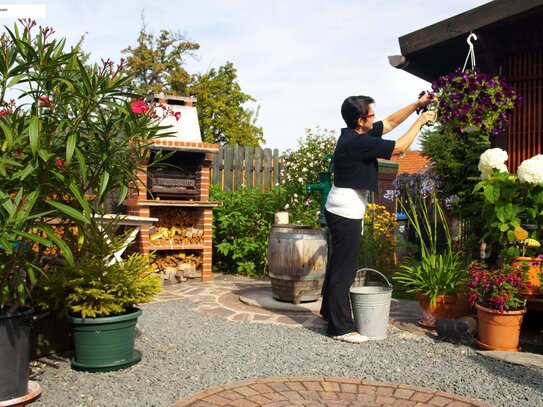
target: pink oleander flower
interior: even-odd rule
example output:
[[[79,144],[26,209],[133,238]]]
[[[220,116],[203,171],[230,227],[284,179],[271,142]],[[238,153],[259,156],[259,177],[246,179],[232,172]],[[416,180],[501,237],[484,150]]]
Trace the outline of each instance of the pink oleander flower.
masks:
[[[39,105],[42,107],[51,107],[51,100],[46,96],[41,96],[39,99]]]
[[[181,112],[174,112],[173,115],[175,117],[176,121],[179,121],[181,117]]]
[[[133,113],[137,114],[141,114],[145,113],[149,110],[149,106],[141,99],[140,99],[130,104]]]

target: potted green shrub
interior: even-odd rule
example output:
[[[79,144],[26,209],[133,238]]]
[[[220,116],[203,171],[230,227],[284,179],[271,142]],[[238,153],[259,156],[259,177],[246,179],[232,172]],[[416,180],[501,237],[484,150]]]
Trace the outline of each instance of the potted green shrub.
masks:
[[[421,309],[422,318],[419,324],[427,328],[434,328],[436,318],[454,318],[455,314],[457,291],[466,285],[467,269],[459,254],[453,251],[451,236],[446,217],[438,201],[435,191],[432,189],[427,197],[414,198],[410,193],[406,194],[407,206],[402,201],[400,204],[416,234],[420,245],[420,258],[409,258],[405,263],[400,265],[400,269],[392,276],[393,280],[407,288],[407,292],[416,292]],[[439,248],[439,243],[444,243],[443,248]],[[443,235],[442,239],[437,235]]]
[[[106,224],[97,222],[94,218],[88,226],[78,231],[84,234],[77,236],[83,245],[75,252],[76,258],[74,265],[64,261],[49,270],[46,278],[41,279],[37,289],[41,307],[67,313],[67,318],[73,329],[75,354],[72,360],[72,367],[89,371],[105,371],[121,369],[138,362],[141,358],[142,353],[134,349],[135,328],[138,316],[143,312],[134,306],[150,301],[161,290],[162,284],[160,276],[151,269],[151,256],[135,253],[120,261],[111,256],[125,243],[125,235],[114,235],[115,220]]]
[[[60,225],[80,227],[88,224],[93,208],[87,198],[91,194],[97,208],[114,191],[118,191],[119,203],[126,197],[130,183],[138,181],[135,172],[140,162],[148,160],[149,152],[145,147],[155,138],[164,136],[154,117],[153,109],[134,109],[132,95],[124,92],[131,79],[123,70],[124,64],[116,65],[108,59],[99,64],[85,65],[86,58],[77,47],[67,52],[64,39],[55,40],[50,27],[37,27],[34,20],[22,20],[10,29],[6,27],[0,36],[0,338],[20,338],[24,345],[16,349],[7,348],[10,341],[1,344],[3,358],[13,354],[13,360],[0,360],[0,400],[20,397],[28,391],[28,375],[23,374],[17,381],[15,372],[28,372],[28,341],[29,323],[10,323],[14,317],[28,321],[32,303],[31,292],[42,274],[46,274],[58,255],[68,264],[74,264],[74,257],[59,228],[51,225],[51,220]]]

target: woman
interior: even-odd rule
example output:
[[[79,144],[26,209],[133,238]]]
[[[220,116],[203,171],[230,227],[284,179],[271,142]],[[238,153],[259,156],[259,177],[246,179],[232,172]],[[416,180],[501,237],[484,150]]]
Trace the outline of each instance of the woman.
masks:
[[[380,137],[396,127],[419,108],[423,108],[434,100],[426,93],[415,102],[390,115],[384,120],[375,122],[374,100],[367,96],[351,96],[344,101],[341,108],[341,114],[348,127],[342,130],[335,149],[333,158],[334,172],[334,182],[327,199],[325,217],[331,236],[331,256],[328,263],[324,282],[321,315],[328,323],[327,333],[334,339],[352,343],[361,343],[367,341],[367,337],[356,332],[351,312],[349,289],[353,282],[358,268],[358,257],[362,224],[369,191],[377,192],[378,158],[390,159],[392,155],[402,155],[411,146],[422,126],[435,119],[435,112],[429,111],[422,113],[404,135],[397,140],[384,140]]]

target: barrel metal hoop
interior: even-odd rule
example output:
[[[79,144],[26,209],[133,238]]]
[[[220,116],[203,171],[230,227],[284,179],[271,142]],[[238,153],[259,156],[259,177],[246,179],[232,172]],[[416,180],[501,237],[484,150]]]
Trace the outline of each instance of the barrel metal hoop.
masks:
[[[278,239],[293,240],[323,240],[323,235],[313,234],[315,235],[299,234],[279,234],[275,235],[272,233],[270,237],[273,237]]]

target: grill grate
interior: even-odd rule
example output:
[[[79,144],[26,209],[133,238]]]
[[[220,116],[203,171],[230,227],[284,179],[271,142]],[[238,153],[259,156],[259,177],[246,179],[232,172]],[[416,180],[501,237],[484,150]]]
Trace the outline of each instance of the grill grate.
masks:
[[[176,171],[155,170],[150,172],[149,181],[149,186],[152,193],[157,196],[172,197],[182,198],[185,197],[193,197],[199,194],[196,182],[196,174],[193,172],[182,170],[178,172]]]

